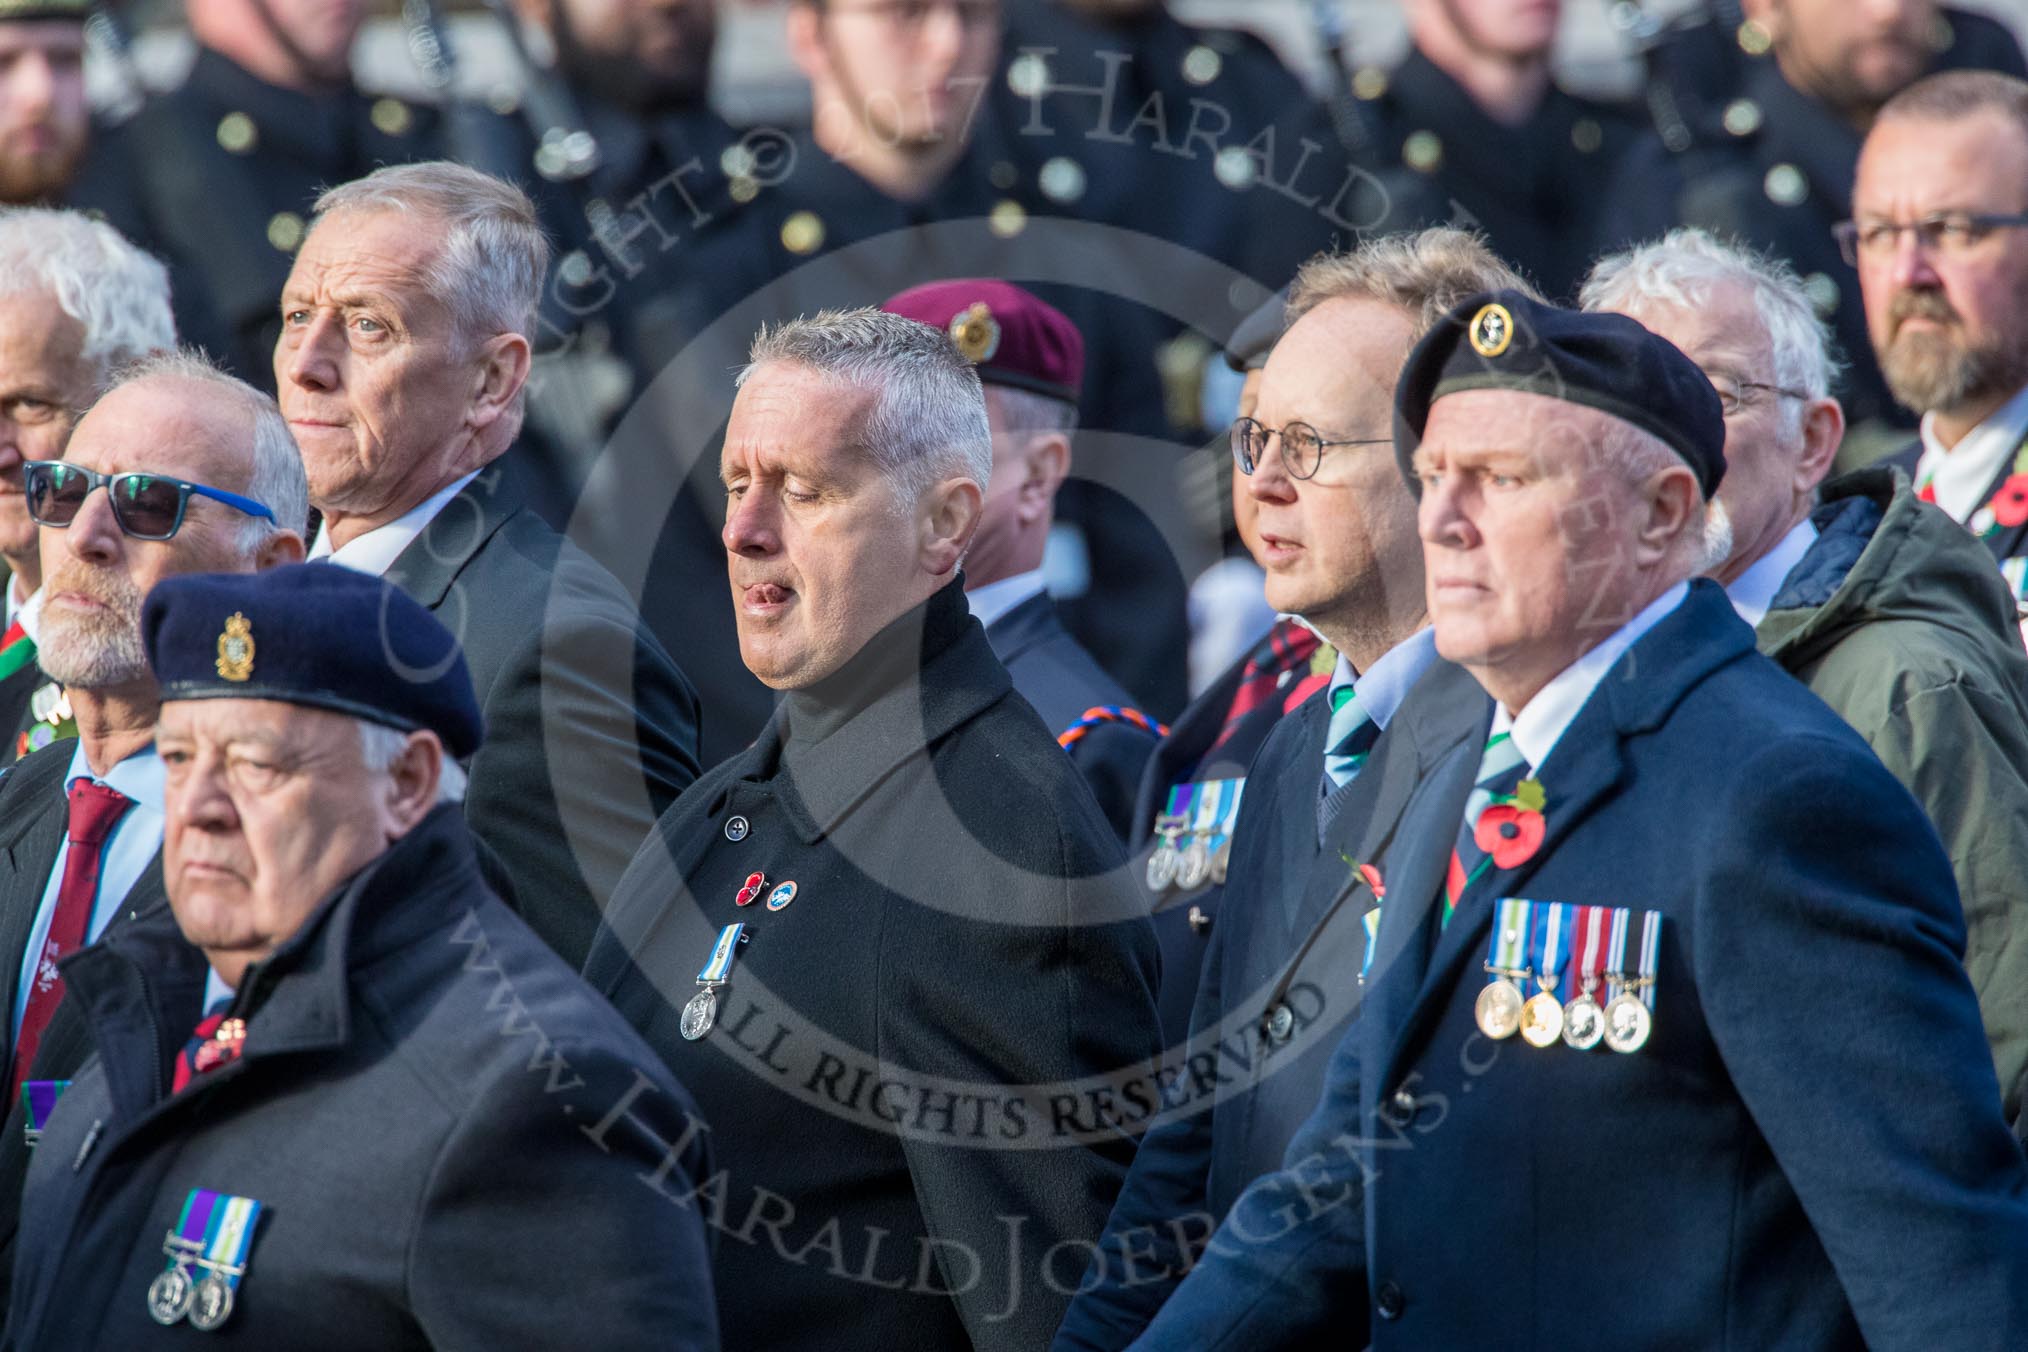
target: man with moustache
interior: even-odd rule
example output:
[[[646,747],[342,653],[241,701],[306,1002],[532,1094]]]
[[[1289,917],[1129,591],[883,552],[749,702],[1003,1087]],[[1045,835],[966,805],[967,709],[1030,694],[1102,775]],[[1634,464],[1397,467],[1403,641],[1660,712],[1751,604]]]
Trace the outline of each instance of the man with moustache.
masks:
[[[1399,821],[1418,759],[1413,728],[1390,740],[1398,705],[1436,658],[1425,615],[1415,503],[1394,466],[1390,436],[1393,388],[1402,360],[1427,328],[1464,297],[1524,282],[1472,234],[1440,227],[1312,260],[1291,284],[1288,329],[1267,360],[1257,412],[1235,424],[1231,453],[1258,518],[1270,605],[1317,628],[1337,652],[1325,693],[1279,721],[1235,787],[1245,795],[1225,843],[1232,857],[1202,971],[1164,974],[1195,988],[1189,1052],[1240,1050],[1239,1064],[1221,1064],[1222,1098],[1191,1104],[1145,1136],[1088,1278],[1054,1342],[1062,1350],[1125,1347],[1140,1333],[1190,1266],[1211,1228],[1254,1177],[1273,1171],[1316,1101],[1331,1052],[1358,1006],[1358,976],[1367,942],[1360,915],[1377,904],[1377,874],[1362,873]]]
[[[1846,719],[1924,808],[1949,854],[1966,923],[1966,966],[1979,1002],[2009,1121],[2018,1121],[2028,1061],[2028,945],[2023,939],[2021,879],[2028,870],[2028,657],[2022,650],[2012,602],[1985,549],[1935,507],[1920,501],[1903,473],[1874,466],[1822,485],[1843,430],[1842,412],[1828,393],[1832,368],[1827,332],[1792,270],[1696,231],[1678,231],[1655,243],[1600,261],[1583,291],[1586,308],[1623,312],[1677,345],[1711,377],[1725,411],[1727,475],[1717,495],[1731,525],[1734,552],[1712,572],[1757,635],[1757,645]]]
[[[0,1133],[0,1255],[11,1249],[27,1152],[23,1083],[66,1081],[92,1049],[81,1012],[67,1001],[59,964],[84,946],[128,928],[153,936],[168,926],[161,867],[163,766],[153,741],[160,691],[143,652],[140,623],[142,599],[164,577],[190,572],[254,571],[301,559],[307,506],[302,461],[272,400],[193,354],[163,354],[132,368],[80,419],[63,458],[29,465],[27,509],[39,525],[43,604],[39,632],[40,662],[63,689],[77,732],[19,761],[0,781],[0,969],[9,1003],[9,1115]],[[194,951],[172,941],[156,978],[193,1022],[201,1009],[202,963]]]
[[[438,123],[433,110],[358,88],[350,57],[368,8],[362,0],[186,0],[184,11],[197,47],[197,58],[179,87],[150,98],[117,132],[116,154],[90,157],[70,201],[94,210],[170,267],[179,331],[185,342],[216,354],[237,376],[264,387],[273,377],[270,358],[279,329],[275,303],[319,192],[381,166],[435,155]]]
[[[1044,1346],[1132,1155],[1132,1108],[1112,1093],[1112,1072],[1149,1070],[1156,1052],[1154,943],[1116,838],[1051,731],[1019,696],[966,603],[958,564],[977,526],[993,450],[978,374],[945,333],[879,310],[829,312],[762,332],[741,378],[720,462],[727,495],[726,547],[745,663],[784,699],[777,717],[751,749],[707,773],[662,819],[616,892],[585,970],[697,1098],[721,1169],[705,1193],[679,1197],[722,1231],[715,1277],[728,1341],[769,1350]]]
[[[22,496],[22,466],[28,461],[60,459],[79,410],[89,406],[118,369],[143,356],[175,346],[167,275],[159,263],[137,250],[108,226],[76,212],[18,207],[0,215],[0,556],[7,568],[4,635],[0,640],[0,764],[47,744],[70,730],[69,716],[61,711],[61,690],[42,673],[35,659],[35,624],[41,575],[38,532]]]
[[[61,204],[69,199],[73,183],[93,136],[84,73],[85,23],[94,10],[88,0],[15,0],[0,6],[0,203],[11,205]],[[95,154],[105,158],[108,149],[101,144]]]
[[[1418,520],[1441,667],[1420,683],[1397,718],[1466,683],[1481,688],[1470,730],[1420,778],[1381,866],[1388,884],[1363,1008],[1281,1170],[1248,1190],[1137,1348],[1311,1347],[1346,1320],[1370,1319],[1375,1350],[1483,1346],[1504,1337],[1566,1347],[1605,1327],[1627,1346],[1929,1347],[1940,1329],[1973,1348],[2013,1348],[2028,1334],[2028,1163],[2007,1129],[1962,955],[1965,933],[1946,859],[1920,809],[1848,725],[1761,654],[1718,584],[1695,576],[1728,548],[1706,507],[1725,470],[1723,408],[1706,375],[1680,351],[1621,315],[1573,314],[1499,291],[1457,306],[1411,355],[1397,390],[1397,459],[1420,493]]]
[[[1884,106],[1861,155],[1851,221],[1840,228],[1840,241],[1857,267],[1874,349],[1897,401],[1922,416],[1919,441],[1891,461],[1911,473],[1919,497],[1936,504],[1987,545],[2019,603],[2028,596],[2028,334],[2028,82],[1998,74],[1959,72],[1924,79]]]
[[[255,576],[207,575],[167,579],[149,595],[142,618],[147,658],[162,683],[156,738],[165,768],[163,869],[177,940],[198,951],[209,1012],[198,1022],[161,985],[164,936],[117,932],[64,966],[100,1053],[73,1078],[48,1122],[27,1190],[9,1347],[136,1347],[224,1338],[300,1352],[433,1347],[717,1348],[706,1232],[696,1210],[672,1205],[656,1186],[697,1181],[710,1165],[691,1103],[632,1032],[487,887],[457,803],[464,781],[454,762],[484,737],[480,712],[454,638],[418,604],[382,580],[339,568],[292,566]]]
[[[1875,449],[1883,433],[1894,446],[1909,417],[1866,339],[1878,329],[1860,277],[1833,234],[1838,224],[1856,213],[1854,173],[1864,139],[1891,99],[1927,74],[1993,65],[2023,74],[2023,55],[2007,27],[1927,0],[1742,0],[1744,25],[1721,41],[1750,54],[1736,89],[1695,88],[1672,145],[1661,129],[1644,137],[1606,193],[1601,243],[1608,251],[1653,239],[1676,225],[1694,226],[1768,250],[1797,269],[1851,364],[1838,391],[1850,423]]]
[[[548,251],[529,199],[512,185],[460,165],[436,162],[388,168],[326,192],[279,301],[282,335],[272,355],[283,411],[296,435],[322,523],[310,556],[389,579],[424,603],[459,635],[487,720],[488,738],[471,765],[467,814],[478,837],[504,864],[524,919],[571,963],[582,962],[606,898],[660,811],[697,775],[696,695],[661,645],[641,630],[631,598],[611,575],[543,522],[499,469],[522,425],[535,314]]]

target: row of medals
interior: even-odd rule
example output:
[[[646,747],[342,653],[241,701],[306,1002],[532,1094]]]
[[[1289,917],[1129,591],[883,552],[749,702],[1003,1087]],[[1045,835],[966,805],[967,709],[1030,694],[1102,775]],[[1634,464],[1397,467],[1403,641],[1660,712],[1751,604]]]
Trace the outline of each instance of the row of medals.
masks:
[[[174,1325],[187,1317],[192,1325],[202,1331],[215,1331],[230,1317],[234,1303],[234,1290],[216,1266],[199,1256],[200,1247],[171,1233],[163,1248],[176,1264],[157,1276],[149,1287],[147,1298],[149,1313],[156,1322],[166,1326]],[[192,1279],[188,1264],[192,1261],[211,1269],[202,1279]]]
[[[1186,846],[1178,845],[1185,832],[1185,819],[1165,815],[1157,819],[1155,829],[1162,841],[1150,854],[1146,867],[1146,883],[1149,891],[1158,894],[1173,888],[1180,892],[1192,892],[1210,882],[1222,885],[1225,881],[1231,850],[1230,837],[1214,848],[1209,842],[1216,833],[1213,829],[1190,829],[1191,842]]]
[[[1474,1006],[1478,1028],[1490,1039],[1501,1040],[1518,1034],[1531,1045],[1545,1049],[1560,1040],[1576,1050],[1590,1050],[1603,1042],[1615,1052],[1634,1053],[1646,1044],[1652,1032],[1652,1015],[1640,992],[1652,979],[1607,974],[1608,989],[1615,992],[1602,1008],[1593,997],[1598,979],[1586,976],[1582,991],[1567,1004],[1556,999],[1552,983],[1544,983],[1536,995],[1523,999],[1523,987],[1534,974],[1528,969],[1509,970],[1485,964],[1485,970],[1497,978],[1482,990]]]

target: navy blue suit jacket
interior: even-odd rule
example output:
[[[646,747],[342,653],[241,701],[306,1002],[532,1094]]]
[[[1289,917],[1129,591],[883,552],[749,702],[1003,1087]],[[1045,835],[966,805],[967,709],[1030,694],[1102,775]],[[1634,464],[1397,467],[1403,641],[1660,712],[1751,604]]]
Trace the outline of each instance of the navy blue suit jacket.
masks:
[[[1250,1188],[1137,1348],[1302,1348],[1371,1310],[1373,1348],[1568,1347],[1599,1337],[1641,1349],[2018,1348],[2028,1344],[2028,1167],[2006,1127],[1962,957],[1964,930],[1946,858],[1917,805],[1842,721],[1760,655],[1718,586],[1703,581],[1607,674],[1536,774],[1547,792],[1547,838],[1528,862],[1481,878],[1439,936],[1442,875],[1478,762],[1469,737],[1420,786],[1385,861],[1389,893],[1363,1016],[1335,1055],[1325,1096],[1277,1173]],[[1505,896],[1663,912],[1653,1037],[1634,1055],[1488,1041],[1473,1020],[1495,899]]]
[[[1376,899],[1352,864],[1377,860],[1392,840],[1415,786],[1477,726],[1484,695],[1464,672],[1446,664],[1431,672],[1441,687],[1415,714],[1393,718],[1321,841],[1315,822],[1329,702],[1314,698],[1277,726],[1251,769],[1223,905],[1198,985],[1190,1043],[1171,1056],[1182,1071],[1180,1110],[1145,1136],[1089,1273],[1055,1340],[1057,1352],[1123,1348],[1141,1331],[1187,1272],[1201,1245],[1249,1183],[1279,1167],[1292,1138],[1314,1110],[1332,1054],[1359,1008],[1366,936],[1363,918]]]

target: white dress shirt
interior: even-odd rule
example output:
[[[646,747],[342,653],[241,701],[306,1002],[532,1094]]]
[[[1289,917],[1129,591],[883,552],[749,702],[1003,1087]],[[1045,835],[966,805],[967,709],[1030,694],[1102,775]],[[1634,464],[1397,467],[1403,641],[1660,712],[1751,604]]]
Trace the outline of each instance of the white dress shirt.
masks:
[[[327,560],[372,576],[382,576],[453,498],[477,476],[477,470],[452,482],[397,519],[368,531],[334,550],[327,524],[321,524],[316,538],[308,552],[309,561]]]
[[[1046,590],[1044,572],[1039,568],[980,586],[967,592],[966,599],[971,612],[983,627],[987,627],[1023,603]]]
[[[164,769],[153,744],[122,759],[104,778],[92,776],[81,741],[77,742],[64,782],[66,799],[71,785],[80,779],[94,779],[133,800],[102,847],[98,892],[87,927],[87,943],[97,941],[162,846],[164,819]],[[66,838],[58,849],[25,949],[12,1007],[12,1029],[17,1039],[55,910],[70,846]]]
[[[1522,709],[1510,715],[1503,705],[1496,705],[1491,733],[1509,732],[1531,770],[1541,767],[1604,677],[1640,638],[1679,606],[1688,594],[1688,583],[1680,583],[1669,589],[1601,643],[1586,652],[1543,687]]]
[[[1787,578],[1817,539],[1818,532],[1807,516],[1726,588],[1727,595],[1735,610],[1750,626],[1758,627]]]
[[[1962,524],[1987,501],[1983,495],[2006,463],[2028,438],[2028,386],[2024,388],[1948,450],[1941,445],[1934,432],[1934,414],[1925,414],[1920,425],[1922,452],[1914,479],[1918,487],[1927,481],[1937,506]]]

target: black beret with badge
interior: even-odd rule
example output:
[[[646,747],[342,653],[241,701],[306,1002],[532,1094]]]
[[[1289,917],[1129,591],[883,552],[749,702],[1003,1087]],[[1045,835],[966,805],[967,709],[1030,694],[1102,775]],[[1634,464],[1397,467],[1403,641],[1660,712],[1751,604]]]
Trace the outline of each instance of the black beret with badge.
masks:
[[[1402,474],[1419,489],[1411,464],[1433,404],[1446,395],[1472,390],[1505,389],[1531,393],[1599,410],[1653,435],[1675,451],[1695,473],[1707,500],[1714,494],[1724,474],[1726,432],[1719,398],[1704,371],[1672,344],[1623,315],[1562,309],[1508,289],[1467,299],[1444,316],[1410,353],[1396,387],[1395,447]]]
[[[426,729],[436,733],[452,756],[463,761],[476,751],[483,737],[483,719],[459,642],[426,608],[386,581],[331,563],[292,565],[254,574],[193,574],[166,578],[150,591],[143,607],[142,637],[164,701],[233,698],[281,701],[343,713],[405,732]]]

